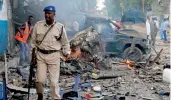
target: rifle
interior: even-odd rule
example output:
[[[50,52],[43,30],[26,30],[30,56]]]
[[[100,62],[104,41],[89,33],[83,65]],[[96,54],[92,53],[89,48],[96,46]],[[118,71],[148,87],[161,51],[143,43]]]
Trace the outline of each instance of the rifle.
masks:
[[[36,55],[35,50],[36,52],[35,48],[33,48],[32,53],[32,57],[30,65],[30,71],[29,69],[30,73],[29,76],[28,89],[28,100],[29,100],[30,90],[32,82],[32,78],[34,73],[34,70],[33,70],[36,66]]]

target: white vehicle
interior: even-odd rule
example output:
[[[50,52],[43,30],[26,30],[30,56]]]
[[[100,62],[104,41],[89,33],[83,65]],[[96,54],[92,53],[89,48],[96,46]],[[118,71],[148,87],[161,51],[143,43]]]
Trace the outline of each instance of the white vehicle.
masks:
[[[170,83],[170,87],[169,85],[170,89],[170,93],[171,92],[171,69],[166,68],[166,69],[163,70],[163,81],[169,83]],[[171,94],[170,96],[170,100],[171,100]]]

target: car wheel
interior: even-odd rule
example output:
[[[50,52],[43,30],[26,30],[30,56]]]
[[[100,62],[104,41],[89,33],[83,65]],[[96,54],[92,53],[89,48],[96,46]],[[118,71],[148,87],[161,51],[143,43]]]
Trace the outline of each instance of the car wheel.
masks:
[[[125,49],[123,53],[123,57],[124,59],[128,59],[133,61],[137,61],[141,60],[142,56],[142,53],[140,49],[136,47],[134,48],[133,52],[130,52],[131,48],[132,47],[129,47]]]

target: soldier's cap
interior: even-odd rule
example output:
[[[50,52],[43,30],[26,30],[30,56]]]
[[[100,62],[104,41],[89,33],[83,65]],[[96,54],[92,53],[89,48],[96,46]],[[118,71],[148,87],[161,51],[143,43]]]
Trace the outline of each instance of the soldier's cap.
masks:
[[[57,12],[56,11],[55,6],[48,6],[44,8],[44,12],[47,11]]]

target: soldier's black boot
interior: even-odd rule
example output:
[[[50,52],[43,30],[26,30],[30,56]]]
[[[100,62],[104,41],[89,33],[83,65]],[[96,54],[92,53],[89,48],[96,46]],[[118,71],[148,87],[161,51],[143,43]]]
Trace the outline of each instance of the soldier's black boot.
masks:
[[[37,100],[43,100],[43,84],[38,82],[36,83],[36,87],[38,98]]]
[[[39,93],[38,94],[38,99],[36,100],[43,100],[43,94]]]

